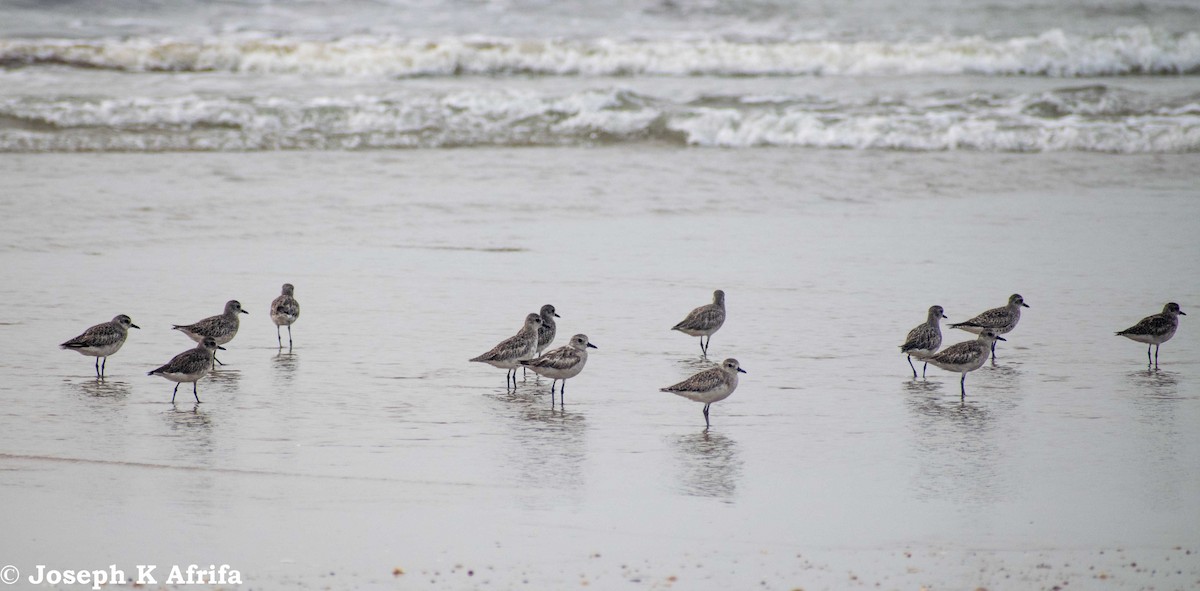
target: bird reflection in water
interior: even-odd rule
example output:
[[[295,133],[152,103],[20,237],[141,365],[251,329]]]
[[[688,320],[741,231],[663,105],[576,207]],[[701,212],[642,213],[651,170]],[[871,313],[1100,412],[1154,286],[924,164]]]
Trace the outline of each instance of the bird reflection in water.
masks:
[[[213,431],[212,417],[203,410],[204,405],[189,401],[172,404],[163,415],[167,422],[168,436],[167,441],[176,448],[171,457],[189,458],[202,465],[206,464],[216,446]]]
[[[999,472],[1003,457],[1003,435],[998,433],[996,411],[1007,407],[1002,404],[982,404],[973,400],[961,401],[955,384],[953,395],[947,395],[941,383],[905,382],[913,450],[918,458],[914,484],[918,499],[946,499],[970,506],[988,505],[1002,500],[1006,495],[1007,488]]]
[[[273,358],[272,363],[277,377],[286,384],[290,384],[293,380],[298,366],[298,356],[289,350],[287,351],[281,351]]]
[[[1178,397],[1178,374],[1172,371],[1168,371],[1149,369],[1151,370],[1141,370],[1128,374],[1136,392],[1144,393],[1152,397],[1173,399]]]
[[[715,498],[728,501],[733,499],[743,467],[743,461],[737,448],[737,442],[729,437],[720,433],[704,431],[680,436],[673,441],[679,465],[678,487],[686,495]]]
[[[79,382],[76,386],[79,392],[84,395],[93,398],[123,398],[127,396],[131,393],[131,387],[129,383],[120,381],[100,380],[91,379]]]
[[[566,410],[549,407],[549,391],[547,387],[543,393],[522,390],[518,393],[495,397],[508,435],[507,445],[502,448],[502,457],[496,466],[511,476],[515,476],[522,488],[522,502],[533,508],[544,508],[559,505],[565,500],[581,498],[585,482],[583,466],[587,457],[587,424],[585,415]]]

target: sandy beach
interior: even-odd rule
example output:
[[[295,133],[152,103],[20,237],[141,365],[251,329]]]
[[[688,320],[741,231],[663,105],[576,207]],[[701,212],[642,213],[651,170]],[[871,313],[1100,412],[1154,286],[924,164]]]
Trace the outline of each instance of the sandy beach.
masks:
[[[711,150],[648,145],[639,147],[323,152],[104,154],[8,154],[0,159],[0,302],[7,314],[0,328],[0,503],[7,507],[0,562],[20,569],[22,586],[38,564],[59,570],[158,565],[158,584],[173,565],[231,565],[249,588],[410,589],[747,589],[1188,589],[1200,584],[1200,433],[1200,337],[1190,314],[1160,354],[1161,371],[1146,371],[1144,346],[1112,335],[1175,300],[1189,313],[1200,298],[1196,155],[1014,154],[773,149]],[[955,322],[1002,303],[1016,291],[1031,305],[991,365],[969,375],[961,402],[957,375],[934,369],[916,381],[896,346],[935,303]],[[568,388],[564,408],[551,408],[548,379],[505,392],[502,371],[466,361],[518,330],[523,316],[547,302],[559,309],[558,345],[582,331],[599,347]],[[712,339],[712,360],[735,356],[747,371],[734,395],[712,407],[713,428],[705,432],[700,405],[657,390],[705,367],[696,340],[668,329],[719,287],[728,293],[729,321]],[[249,312],[216,373],[199,383],[202,405],[168,403],[173,384],[144,373],[194,344],[169,327],[218,313],[227,299],[239,299]],[[140,325],[97,382],[89,359],[57,348],[57,344],[120,312]],[[293,351],[280,353],[266,307],[288,281],[302,305]],[[973,336],[946,329],[947,345]]]

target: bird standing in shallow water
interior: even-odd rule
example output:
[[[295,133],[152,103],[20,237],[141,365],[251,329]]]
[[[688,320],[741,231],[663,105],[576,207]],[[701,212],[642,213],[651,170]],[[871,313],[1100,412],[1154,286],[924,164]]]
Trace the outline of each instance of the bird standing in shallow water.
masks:
[[[520,364],[531,369],[538,374],[552,379],[552,406],[553,406],[555,382],[561,379],[564,383],[561,392],[561,401],[565,404],[565,384],[567,379],[577,376],[583,370],[588,358],[588,348],[596,348],[584,334],[577,334],[572,337],[568,345],[554,349],[536,358],[528,360],[520,360]]]
[[[487,352],[469,360],[471,362],[483,362],[498,368],[503,368],[509,370],[506,374],[506,388],[508,388],[510,376],[513,390],[516,390],[516,370],[520,361],[535,357],[538,338],[538,329],[542,323],[540,314],[532,313],[527,315],[524,325],[517,334],[501,342]]]
[[[961,342],[951,346],[934,355],[927,357],[925,360],[944,370],[961,373],[960,386],[962,399],[965,400],[965,378],[968,373],[982,367],[987,360],[996,340],[1007,340],[997,335],[993,329],[983,329],[976,340]]]
[[[671,329],[677,330],[691,336],[699,336],[703,356],[707,357],[708,345],[711,341],[711,335],[721,328],[726,318],[725,297],[723,290],[716,290],[713,294],[713,303],[698,307],[691,311],[686,318]],[[708,336],[708,342],[705,341],[704,336]]]
[[[1006,306],[988,310],[967,321],[950,325],[950,328],[957,328],[980,335],[983,330],[990,329],[997,335],[1007,334],[1015,328],[1020,319],[1022,307],[1028,308],[1020,294],[1012,294]],[[995,341],[991,343],[991,353],[994,364],[995,358]]]
[[[740,365],[736,359],[730,358],[723,361],[719,366],[702,371],[675,385],[660,389],[660,391],[673,393],[691,400],[704,403],[703,413],[706,424],[706,430],[710,427],[709,416],[709,408],[711,404],[728,398],[736,389],[738,385],[738,373],[748,373]]]
[[[300,308],[298,302],[294,297],[294,286],[288,282],[282,285],[282,293],[271,302],[270,317],[277,328],[277,338],[279,349],[282,349],[280,326],[287,326],[289,334],[289,351],[292,347],[292,338],[290,326],[298,319]]]
[[[96,357],[96,376],[103,379],[106,366],[107,357],[115,353],[121,348],[127,337],[129,328],[141,328],[132,323],[130,316],[122,314],[116,316],[109,322],[98,324],[89,328],[80,335],[61,344],[61,348],[67,350],[74,350],[84,355]]]
[[[232,340],[238,331],[240,322],[238,314],[248,314],[237,300],[231,300],[226,303],[223,314],[206,318],[190,325],[174,325],[172,329],[179,330],[198,343],[202,343],[204,338],[209,337],[213,338],[217,345],[223,345]],[[214,368],[218,364],[225,365],[216,358],[214,353],[212,360]]]
[[[1178,315],[1186,315],[1177,303],[1171,302],[1164,306],[1162,313],[1149,316],[1143,319],[1133,326],[1115,334],[1135,341],[1148,344],[1147,353],[1149,367],[1151,366],[1150,357],[1150,347],[1154,346],[1155,350],[1152,367],[1158,369],[1158,350],[1159,346],[1172,338],[1179,325]]]
[[[913,371],[915,380],[917,373],[911,360],[914,356],[921,360],[937,351],[942,342],[942,336],[940,328],[940,320],[946,317],[943,308],[937,304],[929,308],[927,321],[911,330],[906,337],[905,343],[900,346],[901,351],[907,354],[909,364]],[[928,363],[926,361],[921,374],[924,378]]]
[[[193,383],[193,392],[196,402],[200,404],[196,383],[209,372],[217,350],[223,350],[212,337],[205,337],[196,347],[177,355],[166,364],[147,373],[147,375],[158,375],[176,383],[171,402],[174,403],[178,388],[181,383],[189,382]]]

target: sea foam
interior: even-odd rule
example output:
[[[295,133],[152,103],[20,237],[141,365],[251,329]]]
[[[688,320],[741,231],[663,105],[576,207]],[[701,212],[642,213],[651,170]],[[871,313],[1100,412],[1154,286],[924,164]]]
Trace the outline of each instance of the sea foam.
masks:
[[[1187,75],[1200,73],[1200,32],[1174,34],[1137,26],[1102,35],[1086,36],[1051,30],[1034,36],[994,39],[976,36],[899,42],[784,40],[741,41],[716,38],[639,40],[597,39],[527,39],[462,37],[407,39],[383,36],[360,36],[321,40],[241,34],[197,40],[135,38],[88,40],[40,39],[0,39],[0,65],[14,68],[51,65],[139,72],[174,71],[188,72],[295,73],[340,76],[378,76],[401,77],[475,75],[598,76],[796,76],[931,75],[1040,76]]]

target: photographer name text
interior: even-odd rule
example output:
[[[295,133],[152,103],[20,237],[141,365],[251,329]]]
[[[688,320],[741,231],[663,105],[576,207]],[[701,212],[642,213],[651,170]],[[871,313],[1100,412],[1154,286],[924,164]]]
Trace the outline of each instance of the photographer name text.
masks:
[[[160,571],[158,565],[136,565],[136,576],[132,578],[115,564],[111,564],[105,569],[79,569],[63,570],[46,568],[46,565],[36,565],[36,572],[26,578],[31,585],[91,585],[92,590],[99,590],[103,585],[116,584],[154,585],[159,583],[160,577],[165,577],[162,582],[169,585],[242,585],[241,572],[227,564],[202,566],[194,564],[184,566],[173,565]]]

